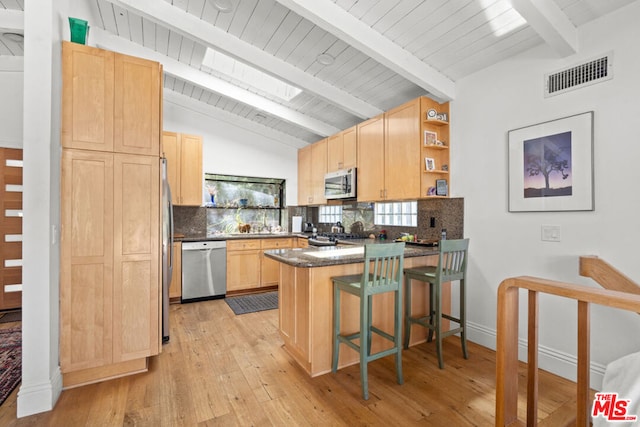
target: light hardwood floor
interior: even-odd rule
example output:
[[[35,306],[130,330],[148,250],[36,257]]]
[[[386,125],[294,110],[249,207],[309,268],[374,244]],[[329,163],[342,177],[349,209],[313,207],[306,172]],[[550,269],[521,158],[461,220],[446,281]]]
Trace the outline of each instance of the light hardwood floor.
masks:
[[[393,356],[369,363],[369,401],[362,401],[358,365],[312,379],[298,367],[284,349],[277,331],[278,321],[277,310],[235,316],[223,300],[171,306],[171,342],[163,346],[163,353],[150,361],[150,372],[64,391],[53,411],[15,420],[17,388],[0,408],[0,426],[194,426],[229,425],[233,426],[364,425],[485,426],[494,426],[495,396],[495,352],[469,342],[469,360],[462,359],[458,337],[449,337],[444,344],[445,370],[438,369],[434,343],[421,344],[403,352],[404,386],[396,383]],[[573,383],[541,371],[540,384],[539,418],[547,425],[562,425],[575,400],[575,387]],[[521,367],[520,418],[525,420],[525,370]]]

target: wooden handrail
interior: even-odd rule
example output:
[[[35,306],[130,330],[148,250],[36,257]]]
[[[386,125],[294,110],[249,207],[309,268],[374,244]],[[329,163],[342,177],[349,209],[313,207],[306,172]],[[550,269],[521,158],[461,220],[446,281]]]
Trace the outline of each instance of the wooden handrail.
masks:
[[[527,397],[527,426],[535,426],[537,422],[538,358],[538,293],[544,293],[564,297],[576,300],[578,305],[578,330],[577,399],[576,426],[589,426],[589,389],[589,370],[590,364],[589,341],[590,333],[589,314],[590,304],[596,304],[640,313],[640,295],[617,290],[601,289],[525,276],[506,279],[500,285],[498,291],[497,332],[496,357],[496,426],[505,426],[519,424],[517,416],[518,386],[518,355],[519,289],[528,289],[528,354]]]
[[[620,291],[640,295],[640,286],[607,262],[595,256],[581,256],[579,260],[579,275],[591,278],[601,286],[606,289]]]

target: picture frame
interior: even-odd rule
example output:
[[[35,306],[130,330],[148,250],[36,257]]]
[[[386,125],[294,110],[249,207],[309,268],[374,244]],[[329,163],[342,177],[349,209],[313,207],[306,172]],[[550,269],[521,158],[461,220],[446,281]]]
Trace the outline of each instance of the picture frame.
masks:
[[[508,131],[508,212],[594,211],[593,138],[593,125],[594,111],[586,112]]]
[[[425,129],[424,134],[424,146],[428,146],[435,145],[438,140],[437,132],[433,132]]]
[[[437,179],[436,182],[436,195],[439,196],[447,196],[448,194],[448,189],[447,180],[445,179]]]
[[[435,170],[435,159],[427,157],[425,159],[425,166],[427,171],[431,171]]]

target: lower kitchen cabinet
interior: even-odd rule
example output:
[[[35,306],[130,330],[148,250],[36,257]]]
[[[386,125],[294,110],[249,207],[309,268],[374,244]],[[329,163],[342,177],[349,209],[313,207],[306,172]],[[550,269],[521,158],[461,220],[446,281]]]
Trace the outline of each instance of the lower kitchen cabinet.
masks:
[[[169,294],[170,302],[180,302],[181,298],[182,282],[182,242],[173,242],[173,266],[171,282],[169,290]]]
[[[160,251],[159,247],[160,213],[160,185],[159,162],[157,157],[81,150],[64,149],[62,154],[61,201],[60,363],[65,387],[73,386],[146,370],[146,357],[160,353]]]
[[[279,282],[279,263],[271,259],[264,256],[264,250],[281,249],[288,249],[293,247],[293,238],[282,238],[231,240],[227,241],[227,292],[256,290],[264,287],[273,286],[277,286]]]
[[[293,238],[287,238],[285,239],[266,239],[262,240],[261,250],[261,287],[272,286],[277,286],[279,283],[279,276],[280,274],[279,269],[280,263],[263,255],[265,250],[280,249],[289,249],[293,247]]]
[[[227,241],[227,292],[258,288],[260,287],[261,259],[261,243],[259,239],[246,239],[248,240]]]

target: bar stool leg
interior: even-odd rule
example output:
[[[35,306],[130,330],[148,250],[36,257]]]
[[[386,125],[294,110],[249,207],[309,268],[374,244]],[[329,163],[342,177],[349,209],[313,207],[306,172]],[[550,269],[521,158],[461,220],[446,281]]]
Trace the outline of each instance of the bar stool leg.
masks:
[[[427,342],[432,342],[434,333],[434,328],[436,324],[435,318],[436,312],[436,303],[435,286],[432,282],[428,282],[429,286],[429,324],[433,326],[428,328],[428,333]]]
[[[408,349],[409,347],[411,328],[412,323],[411,320],[411,278],[407,275],[405,275],[405,314],[404,321],[405,319],[404,328],[404,349]]]
[[[460,280],[460,326],[462,329],[460,333],[463,356],[466,359],[468,359],[466,336],[466,287],[465,280],[464,278]]]
[[[340,290],[334,285],[334,346],[333,351],[332,372],[335,373],[337,372],[338,361],[339,357],[339,350],[340,342],[338,338],[340,331]]]
[[[365,297],[366,301],[361,298],[360,305],[360,343],[359,341],[360,349],[360,369],[363,400],[368,400],[369,396],[368,391],[368,358],[370,351],[370,322],[368,308],[371,303],[370,297]]]
[[[398,384],[403,384],[402,359],[401,337],[402,325],[402,298],[401,293],[402,287],[399,287],[397,291],[395,291],[395,328],[394,345],[396,349],[396,362],[397,380]]]
[[[444,366],[442,352],[442,330],[441,332],[442,324],[442,314],[441,297],[440,286],[436,284],[432,285],[435,289],[435,299],[434,303],[435,307],[435,327],[436,343],[439,368],[443,370]]]

